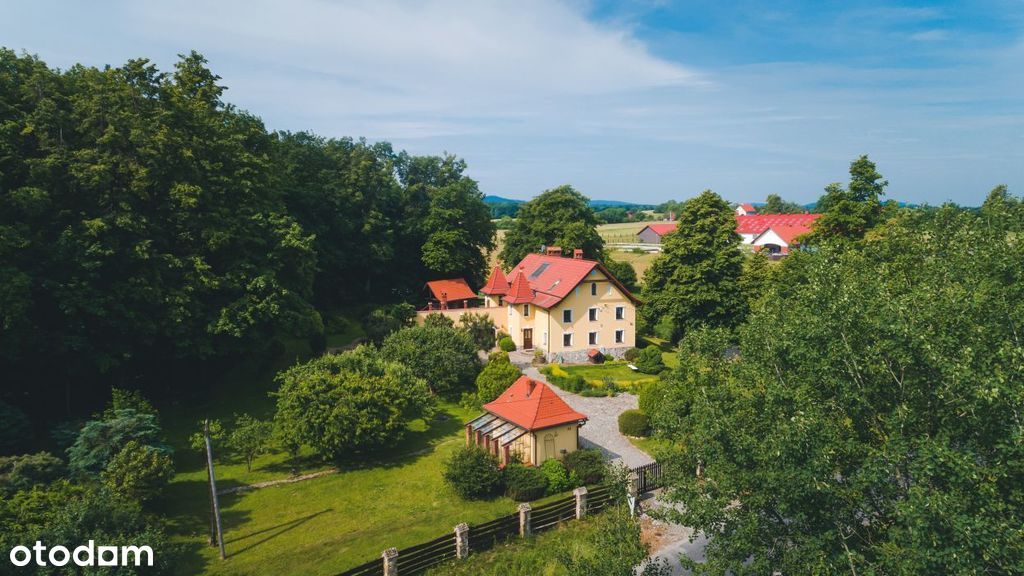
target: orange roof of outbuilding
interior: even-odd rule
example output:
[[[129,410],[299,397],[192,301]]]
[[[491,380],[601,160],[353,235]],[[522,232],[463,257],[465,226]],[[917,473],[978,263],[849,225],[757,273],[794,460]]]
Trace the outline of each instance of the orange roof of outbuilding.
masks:
[[[523,375],[518,379],[495,400],[482,406],[487,411],[527,430],[536,430],[573,422],[586,421],[587,416],[574,410],[545,383]]]
[[[494,267],[485,285],[480,291],[485,294],[492,295],[504,295],[508,293],[510,285],[507,278],[499,266]]]
[[[476,294],[469,286],[463,278],[438,280],[427,282],[427,286],[433,294],[434,298],[440,301],[452,301],[476,298]]]

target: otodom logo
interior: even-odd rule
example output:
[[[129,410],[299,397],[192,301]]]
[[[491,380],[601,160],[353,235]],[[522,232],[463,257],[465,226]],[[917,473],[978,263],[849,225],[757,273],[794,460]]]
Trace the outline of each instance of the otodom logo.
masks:
[[[151,546],[96,546],[92,539],[86,544],[78,546],[71,550],[64,546],[58,545],[49,548],[38,540],[31,548],[21,545],[12,548],[9,555],[11,563],[19,567],[25,567],[34,562],[35,566],[54,566],[61,567],[71,563],[80,567],[88,567],[153,566],[154,554]]]

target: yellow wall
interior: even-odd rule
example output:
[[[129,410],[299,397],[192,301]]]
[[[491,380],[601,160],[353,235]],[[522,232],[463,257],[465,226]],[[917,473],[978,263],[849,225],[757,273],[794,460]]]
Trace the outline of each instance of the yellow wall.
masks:
[[[549,353],[585,350],[597,347],[614,348],[635,347],[635,337],[636,310],[634,304],[612,283],[600,271],[596,269],[563,300],[548,312],[549,319],[547,326],[549,344],[545,350]],[[615,309],[618,305],[624,308],[624,320],[615,320]],[[563,312],[566,308],[572,310],[572,322],[568,323],[563,322]],[[572,346],[563,346],[563,337],[566,332],[572,332]],[[614,336],[617,329],[623,329],[623,343],[615,343]],[[589,321],[589,309],[593,307],[597,308],[597,321]],[[597,332],[597,340],[595,344],[589,344],[589,332]],[[591,283],[597,286],[597,295],[591,295]]]
[[[533,463],[538,465],[551,456],[560,460],[565,457],[560,451],[564,449],[568,453],[578,450],[578,425],[574,423],[534,431],[529,435],[533,437],[534,456]],[[553,445],[547,442],[549,437],[553,441]],[[552,451],[550,455],[546,452]]]

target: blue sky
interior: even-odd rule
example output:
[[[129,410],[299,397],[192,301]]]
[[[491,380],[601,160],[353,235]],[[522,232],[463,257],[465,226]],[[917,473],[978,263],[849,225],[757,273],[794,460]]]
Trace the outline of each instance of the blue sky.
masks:
[[[147,57],[168,70],[179,52],[202,51],[229,89],[225,99],[262,117],[270,128],[384,140],[416,154],[454,153],[465,158],[485,193],[524,199],[568,182],[593,198],[653,202],[690,197],[708,187],[735,201],[759,201],[772,192],[800,202],[815,200],[828,182],[845,180],[849,161],[867,152],[890,181],[889,197],[912,202],[978,204],[995,184],[1006,183],[1016,195],[1024,195],[1024,0],[953,2],[827,2],[520,0],[515,2],[434,0],[353,2],[323,0],[113,1],[75,2],[4,2],[0,45],[37,54],[52,66],[119,64],[132,57]]]

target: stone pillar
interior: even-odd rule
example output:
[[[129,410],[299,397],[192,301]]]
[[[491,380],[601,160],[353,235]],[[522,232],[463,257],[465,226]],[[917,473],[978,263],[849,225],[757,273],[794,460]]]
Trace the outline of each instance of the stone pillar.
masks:
[[[639,478],[636,472],[630,472],[627,478],[627,503],[628,501],[631,516],[635,515],[636,509],[636,504],[638,500],[639,492]]]
[[[382,554],[383,564],[383,570],[384,576],[398,576],[398,565],[397,567],[398,552],[397,548],[392,547],[384,550]]]
[[[588,492],[586,486],[582,486],[575,489],[573,493],[576,499],[576,519],[578,520],[584,518],[587,513],[587,496]]]
[[[465,425],[465,434],[466,446],[469,446],[471,442],[471,438],[472,434],[471,426],[472,425],[469,424]]]
[[[523,537],[529,536],[532,532],[531,519],[531,507],[529,503],[523,503],[518,506],[520,525],[520,536]]]
[[[463,559],[469,556],[469,526],[465,523],[460,523],[454,527],[454,530],[456,542],[456,553],[458,559]]]

